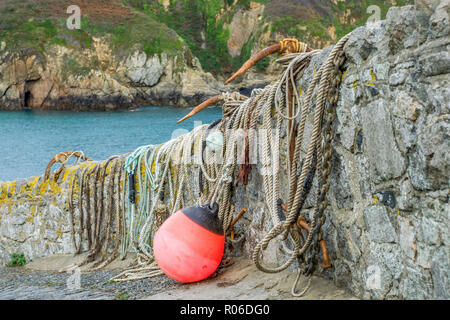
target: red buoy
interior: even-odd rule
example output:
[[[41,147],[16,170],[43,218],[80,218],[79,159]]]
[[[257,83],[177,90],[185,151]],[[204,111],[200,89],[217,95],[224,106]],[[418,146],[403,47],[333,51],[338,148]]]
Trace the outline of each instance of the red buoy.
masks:
[[[204,206],[196,206],[183,209],[178,211],[169,217],[161,226],[156,233],[153,244],[154,255],[157,263],[161,270],[169,277],[177,281],[184,283],[188,283],[200,281],[210,276],[218,267],[222,259],[225,239],[222,227],[217,216],[218,206],[215,202],[212,210],[208,204]]]

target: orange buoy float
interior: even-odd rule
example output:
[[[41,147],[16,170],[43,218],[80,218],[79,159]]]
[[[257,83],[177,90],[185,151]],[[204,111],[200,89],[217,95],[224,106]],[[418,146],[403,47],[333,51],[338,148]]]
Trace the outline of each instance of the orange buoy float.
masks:
[[[214,203],[211,210],[209,203],[203,206],[195,206],[182,209],[170,216],[161,226],[156,233],[153,244],[154,256],[159,267],[166,275],[174,280],[184,283],[190,283],[200,281],[210,276],[217,268],[222,260],[225,242],[224,232],[221,224],[217,216],[218,208],[218,204]]]

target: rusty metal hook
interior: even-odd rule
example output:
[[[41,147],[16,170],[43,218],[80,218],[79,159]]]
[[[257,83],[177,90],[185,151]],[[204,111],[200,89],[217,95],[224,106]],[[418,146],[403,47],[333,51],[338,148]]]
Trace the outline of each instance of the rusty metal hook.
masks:
[[[278,43],[264,49],[260,51],[243,64],[241,68],[227,80],[226,80],[224,84],[227,85],[235,79],[243,74],[261,60],[266,57],[277,52],[283,56],[289,54],[303,52],[309,52],[313,50],[304,43],[300,42],[296,39],[290,38],[286,38]]]

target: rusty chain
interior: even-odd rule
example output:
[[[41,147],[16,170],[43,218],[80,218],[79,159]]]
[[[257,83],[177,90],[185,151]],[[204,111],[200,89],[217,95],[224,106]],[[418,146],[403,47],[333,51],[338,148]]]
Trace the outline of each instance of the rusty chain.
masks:
[[[336,56],[334,60],[334,69],[331,75],[331,85],[328,94],[328,100],[326,112],[327,116],[323,130],[322,162],[323,166],[319,180],[319,186],[323,186],[318,191],[317,203],[315,207],[315,213],[313,219],[316,219],[316,225],[312,231],[313,235],[313,240],[307,254],[307,265],[305,269],[305,274],[310,275],[314,272],[319,254],[320,248],[319,243],[323,238],[322,226],[323,226],[326,220],[324,212],[328,204],[327,196],[326,195],[329,189],[330,183],[329,175],[331,168],[332,142],[334,134],[333,123],[336,116],[336,109],[339,96],[339,88],[342,78],[342,67],[345,61],[345,56],[343,51],[340,51]]]

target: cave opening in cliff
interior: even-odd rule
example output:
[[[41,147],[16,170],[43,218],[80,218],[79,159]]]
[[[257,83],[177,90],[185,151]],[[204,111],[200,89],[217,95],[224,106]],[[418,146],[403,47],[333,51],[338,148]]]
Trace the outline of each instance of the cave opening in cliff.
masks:
[[[31,92],[28,90],[26,90],[24,94],[24,109],[28,109],[31,108],[31,104],[32,96]]]
[[[24,108],[26,109],[30,108],[31,102],[31,100],[32,96],[30,91],[26,91],[24,95]]]

